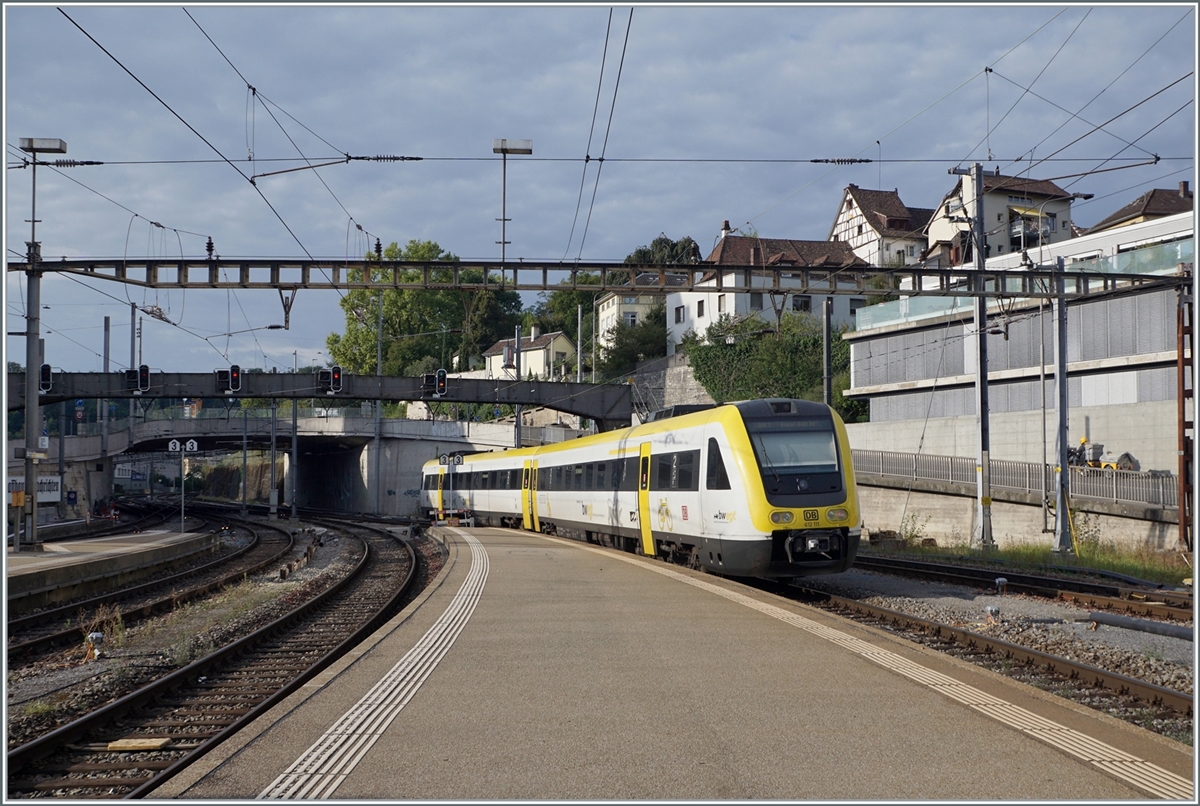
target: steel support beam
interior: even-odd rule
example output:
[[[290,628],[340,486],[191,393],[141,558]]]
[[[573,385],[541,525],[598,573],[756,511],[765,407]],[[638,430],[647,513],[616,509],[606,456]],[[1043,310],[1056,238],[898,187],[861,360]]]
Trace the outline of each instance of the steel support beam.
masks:
[[[315,388],[316,375],[288,373],[242,373],[242,388],[236,397],[277,400],[315,398],[342,403],[352,400],[425,400],[439,402],[540,406],[598,421],[602,431],[627,426],[631,423],[632,395],[628,384],[597,385],[566,382],[502,379],[463,379],[451,377],[446,394],[437,398],[427,397],[421,378],[342,375],[343,391],[336,395],[326,395]],[[40,396],[43,404],[83,398],[129,399],[134,398],[230,398],[234,396],[217,391],[214,373],[171,373],[151,372],[149,390],[141,394],[126,388],[124,372],[106,373],[56,373],[53,390]],[[23,409],[25,373],[9,373],[8,378],[8,411]]]

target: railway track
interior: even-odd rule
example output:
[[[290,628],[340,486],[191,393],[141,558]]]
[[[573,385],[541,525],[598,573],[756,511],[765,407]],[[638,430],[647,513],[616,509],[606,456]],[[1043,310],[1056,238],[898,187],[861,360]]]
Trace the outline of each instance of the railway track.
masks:
[[[419,556],[408,543],[377,527],[329,523],[327,527],[360,542],[359,558],[352,572],[342,581],[263,628],[86,716],[8,752],[9,797],[107,798],[142,797],[275,704],[347,651],[397,611],[411,594],[418,575]]]
[[[125,627],[149,617],[170,611],[182,604],[198,599],[277,563],[294,550],[295,538],[288,530],[269,525],[239,522],[236,527],[250,532],[250,543],[228,555],[182,572],[20,617],[8,619],[7,657],[10,668],[26,664],[52,648],[83,642],[85,626],[103,617]]]
[[[1007,592],[1032,594],[1089,606],[1096,610],[1181,622],[1192,621],[1194,604],[1191,592],[1088,580],[1037,575],[1003,569],[983,569],[899,558],[860,556],[855,560],[855,568],[891,574],[899,574],[994,589],[1000,578]]]
[[[1165,707],[1187,717],[1193,714],[1193,696],[1063,657],[1057,656],[950,625],[921,618],[895,610],[801,586],[792,586],[807,598],[830,610],[913,636],[919,637],[925,644],[971,660],[999,661],[992,666],[1021,665],[1024,671],[1037,671],[1051,678],[1068,680],[1080,686],[1106,690],[1112,696],[1131,696],[1153,707]]]

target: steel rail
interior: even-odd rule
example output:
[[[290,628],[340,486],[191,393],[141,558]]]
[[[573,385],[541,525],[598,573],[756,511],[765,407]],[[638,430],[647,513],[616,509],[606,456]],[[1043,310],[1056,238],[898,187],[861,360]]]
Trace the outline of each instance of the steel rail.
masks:
[[[1128,694],[1151,704],[1169,707],[1182,714],[1192,715],[1193,696],[1177,691],[1077,662],[948,625],[920,618],[894,610],[798,586],[793,586],[798,590],[848,611],[882,621],[902,629],[914,630],[986,654],[1003,656],[1027,664],[1044,668],[1072,679],[1121,694]]]
[[[371,562],[372,554],[369,543],[363,540],[364,554],[350,573],[338,583],[278,619],[214,653],[170,674],[88,715],[9,752],[8,763],[10,774],[33,764],[38,760],[124,716],[140,706],[162,697],[193,682],[200,676],[214,673],[222,665],[252,652],[255,646],[270,640],[312,614],[362,575]],[[142,778],[113,784],[120,786],[138,786],[125,797],[141,797],[215,747],[292,692],[351,648],[381,624],[398,602],[407,594],[417,577],[417,554],[408,543],[399,541],[408,557],[409,571],[384,605],[306,669],[253,706],[249,711],[213,735],[203,737],[199,747],[181,748],[187,755],[170,763],[149,779]],[[162,763],[132,765],[144,768],[163,768]],[[64,788],[72,788],[71,780],[61,782]],[[115,769],[128,769],[131,765],[118,765]]]
[[[102,605],[130,598],[162,586],[185,580],[230,563],[254,550],[260,543],[258,532],[246,526],[253,536],[253,542],[230,555],[169,577],[140,584],[133,587],[111,592],[83,601],[9,621],[9,633],[28,628],[32,624],[54,620]],[[286,556],[295,547],[295,537],[286,530],[271,526],[265,526],[283,534],[288,539],[281,550],[247,568],[233,570],[217,578],[182,591],[174,591],[159,599],[122,610],[120,614],[123,623],[127,625],[162,612],[168,612],[179,604],[193,600],[220,589],[243,577],[255,574]],[[78,638],[81,629],[76,626],[31,639],[9,644],[7,650],[10,666],[14,665],[15,655],[35,652],[57,645],[72,642]]]

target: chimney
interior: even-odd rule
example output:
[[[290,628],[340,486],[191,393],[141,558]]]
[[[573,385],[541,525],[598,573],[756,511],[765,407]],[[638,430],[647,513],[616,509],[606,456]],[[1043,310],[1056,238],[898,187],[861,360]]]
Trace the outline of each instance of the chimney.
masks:
[[[1193,197],[1193,193],[1189,189],[1189,182],[1185,180],[1179,183],[1179,193],[1181,198],[1187,199]]]
[[[728,220],[724,220],[722,225],[721,232],[721,237],[722,239],[731,234],[732,230]]]
[[[540,335],[540,328],[536,325],[531,325],[531,340],[536,340]]]
[[[750,261],[750,265],[755,266],[763,265],[761,246],[757,245],[757,244],[751,247]]]

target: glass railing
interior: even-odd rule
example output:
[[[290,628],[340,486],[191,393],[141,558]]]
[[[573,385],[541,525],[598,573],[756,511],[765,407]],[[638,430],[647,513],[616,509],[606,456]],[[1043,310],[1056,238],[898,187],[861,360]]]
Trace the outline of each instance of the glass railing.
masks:
[[[1154,245],[1114,255],[1071,261],[1065,265],[1069,271],[1121,274],[1172,274],[1177,271],[1178,263],[1194,263],[1194,238]],[[917,296],[864,307],[856,311],[856,331],[930,318],[972,308],[972,299],[968,297],[931,297]]]

